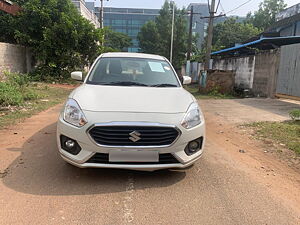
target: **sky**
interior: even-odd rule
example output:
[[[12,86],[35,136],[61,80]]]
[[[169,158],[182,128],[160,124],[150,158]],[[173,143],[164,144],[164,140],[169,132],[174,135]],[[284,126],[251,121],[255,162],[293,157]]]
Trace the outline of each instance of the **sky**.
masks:
[[[108,0],[110,1],[104,0],[104,6],[109,7],[121,7],[126,8],[124,7],[133,8],[161,8],[161,7],[164,2],[164,0]],[[233,15],[244,16],[250,11],[254,12],[254,11],[258,9],[258,5],[263,0],[250,0],[251,1],[249,2],[240,8],[226,15]],[[223,5],[224,12],[220,6],[218,12],[220,12],[220,10],[225,13],[235,8],[248,1],[250,1],[248,0],[220,0],[222,7]],[[191,3],[205,3],[208,1],[206,0],[175,0],[176,4],[180,7],[186,6],[184,7],[186,7]],[[294,5],[298,3],[300,3],[300,0],[285,0],[285,3],[289,6],[287,7]],[[99,0],[94,0],[97,2],[96,5],[99,5]],[[92,0],[85,0],[88,1],[94,1]],[[218,2],[218,0],[215,1]]]

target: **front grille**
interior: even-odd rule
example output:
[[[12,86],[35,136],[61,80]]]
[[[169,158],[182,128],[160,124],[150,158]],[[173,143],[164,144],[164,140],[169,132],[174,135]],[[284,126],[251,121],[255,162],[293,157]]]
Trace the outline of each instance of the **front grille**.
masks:
[[[127,164],[133,165],[156,164],[170,164],[179,163],[179,162],[173,155],[169,153],[163,154],[159,154],[159,162],[109,162],[109,155],[104,153],[97,153],[91,157],[86,163],[90,163],[107,164]]]
[[[172,127],[142,126],[97,126],[92,128],[89,132],[90,135],[94,140],[97,144],[108,146],[166,146],[171,145],[175,141],[179,134],[179,133],[176,129]]]

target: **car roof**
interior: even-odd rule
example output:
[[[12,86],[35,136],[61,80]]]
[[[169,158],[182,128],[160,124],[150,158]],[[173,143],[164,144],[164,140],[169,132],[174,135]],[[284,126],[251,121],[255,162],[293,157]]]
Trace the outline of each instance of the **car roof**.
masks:
[[[100,57],[116,57],[133,58],[142,58],[151,59],[162,60],[166,60],[165,57],[164,57],[157,55],[152,54],[138,53],[119,52],[113,52],[111,53],[105,53]]]

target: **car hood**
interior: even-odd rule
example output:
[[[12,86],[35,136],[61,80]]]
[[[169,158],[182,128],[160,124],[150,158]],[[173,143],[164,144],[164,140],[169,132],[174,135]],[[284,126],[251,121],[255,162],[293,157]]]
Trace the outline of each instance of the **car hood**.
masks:
[[[71,96],[69,97],[75,99],[83,110],[93,111],[114,112],[125,112],[164,113],[181,113],[185,112],[193,101],[192,95],[181,87],[175,88],[141,87],[129,86],[111,86],[83,84],[72,92]]]

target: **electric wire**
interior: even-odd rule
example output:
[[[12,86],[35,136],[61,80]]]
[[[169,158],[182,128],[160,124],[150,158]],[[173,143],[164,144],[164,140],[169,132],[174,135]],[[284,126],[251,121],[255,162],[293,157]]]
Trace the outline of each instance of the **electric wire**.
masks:
[[[252,1],[253,0],[249,0],[247,1],[235,8],[225,13],[228,14],[240,8],[248,3]]]

